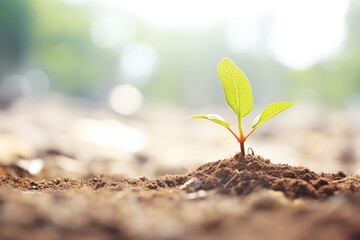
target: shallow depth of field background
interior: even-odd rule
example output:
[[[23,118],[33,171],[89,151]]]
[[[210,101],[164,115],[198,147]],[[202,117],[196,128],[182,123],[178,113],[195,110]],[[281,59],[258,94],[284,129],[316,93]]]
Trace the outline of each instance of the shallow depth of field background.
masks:
[[[226,105],[216,71],[217,63],[224,57],[230,57],[247,75],[252,85],[255,103],[254,111],[243,121],[247,133],[254,118],[271,102],[299,100],[298,104],[265,124],[250,137],[246,146],[273,162],[307,166],[316,171],[344,171],[352,175],[360,169],[360,24],[360,5],[359,1],[337,0],[295,1],[275,0],[238,1],[234,0],[214,1],[187,1],[141,0],[129,1],[107,0],[1,0],[0,8],[0,162],[4,164],[15,163],[26,167],[35,174],[50,165],[66,174],[109,173],[130,176],[146,175],[150,176],[184,172],[195,167],[200,163],[218,160],[233,155],[239,148],[233,136],[220,126],[202,120],[186,120],[187,115],[213,113],[221,114],[236,127],[235,116]]]

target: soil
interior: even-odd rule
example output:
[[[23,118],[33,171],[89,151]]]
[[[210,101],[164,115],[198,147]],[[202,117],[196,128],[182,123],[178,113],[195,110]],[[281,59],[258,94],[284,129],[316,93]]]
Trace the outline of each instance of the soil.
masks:
[[[295,167],[284,164],[273,164],[268,160],[258,156],[249,155],[242,157],[237,154],[231,158],[205,164],[183,175],[168,175],[151,179],[146,177],[126,178],[114,175],[104,175],[88,176],[81,179],[60,178],[52,179],[42,179],[41,175],[33,176],[15,166],[0,166],[0,239],[160,239],[354,239],[360,239],[360,178],[356,176],[348,176],[341,171],[335,174],[317,173],[303,167]]]

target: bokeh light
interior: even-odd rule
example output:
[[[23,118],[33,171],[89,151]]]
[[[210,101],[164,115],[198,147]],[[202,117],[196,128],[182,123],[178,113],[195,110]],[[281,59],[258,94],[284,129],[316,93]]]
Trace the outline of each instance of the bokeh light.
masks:
[[[137,129],[127,126],[123,124],[118,121],[112,120],[100,121],[92,119],[82,119],[75,122],[72,127],[71,132],[74,137],[79,141],[89,143],[99,147],[109,148],[121,151],[130,152],[136,152],[141,150],[145,146],[146,140],[145,134],[141,131]]]
[[[118,47],[121,43],[125,43],[135,37],[136,32],[134,24],[129,21],[125,19],[122,19],[113,15],[106,15],[95,20],[91,27],[91,36],[93,41],[97,47],[102,48],[114,48]]]
[[[349,2],[346,0],[338,0],[332,1],[320,0],[316,1],[306,0],[307,1],[287,2],[283,2],[276,11],[275,20],[271,34],[270,45],[277,60],[289,67],[296,69],[307,69],[319,61],[329,56],[339,49],[345,37],[345,18]]]
[[[21,159],[17,161],[17,165],[26,170],[32,175],[35,175],[40,173],[43,169],[45,165],[45,164],[43,159],[33,159],[29,160]]]
[[[150,44],[144,43],[134,43],[129,45],[124,49],[120,59],[119,68],[120,74],[124,75],[124,79],[135,85],[141,85],[150,79],[151,75],[156,71],[159,65],[159,60],[160,62],[159,56],[156,50]]]
[[[2,102],[7,102],[17,99],[15,98],[23,97],[30,94],[31,92],[31,86],[29,82],[27,81],[25,77],[19,74],[16,74],[8,76],[0,82],[0,98]]]
[[[50,82],[46,73],[40,70],[35,69],[27,72],[23,75],[19,74],[14,74],[8,76],[0,82],[0,101],[5,102],[11,101],[17,98],[22,97],[41,97],[46,95],[49,90],[50,86]]]
[[[131,85],[127,84],[121,84],[117,86],[111,91],[109,98],[109,102],[112,109],[118,113],[124,115],[130,115],[135,113],[141,106],[143,102],[143,97],[141,92],[135,87]]]
[[[198,28],[202,28],[210,26],[220,20],[224,18],[225,15],[234,13],[235,9],[231,7],[227,9],[227,13],[219,11],[219,7],[233,5],[237,1],[231,0],[226,0],[219,4],[218,3],[204,0],[192,1],[188,0],[176,1],[156,0],[152,1],[136,0],[129,2],[119,1],[116,3],[117,7],[142,18],[147,22],[159,28],[163,28],[167,29],[183,27]]]
[[[249,51],[254,51],[259,43],[260,32],[259,25],[253,17],[249,19],[245,18],[243,19],[229,22],[227,26],[225,31],[227,42],[231,50],[236,52]]]
[[[38,97],[45,96],[48,92],[50,88],[50,81],[46,73],[43,71],[36,69],[28,71],[24,75],[25,79],[30,87],[29,95],[36,97]]]

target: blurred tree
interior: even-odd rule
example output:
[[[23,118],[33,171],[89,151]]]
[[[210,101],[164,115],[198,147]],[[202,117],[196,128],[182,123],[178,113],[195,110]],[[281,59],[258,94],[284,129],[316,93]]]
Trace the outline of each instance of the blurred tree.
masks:
[[[84,96],[92,93],[101,84],[105,85],[108,80],[113,81],[109,75],[117,63],[117,54],[99,49],[92,43],[90,36],[91,17],[86,14],[85,9],[81,9],[56,1],[51,1],[33,0],[31,6],[35,17],[32,35],[31,48],[32,64],[45,70],[49,75],[54,88],[69,94],[80,95]]]
[[[29,1],[23,0],[1,0],[0,3],[0,79],[9,74],[12,73],[20,67],[21,67],[24,62],[25,56],[27,51],[29,36],[29,32],[31,28],[31,20],[32,20],[29,7]]]
[[[216,65],[221,58],[229,56],[247,73],[253,84],[255,100],[261,103],[264,98],[268,102],[298,94],[300,99],[307,99],[307,96],[302,97],[301,92],[312,91],[318,100],[335,105],[344,103],[353,96],[359,96],[360,86],[360,49],[359,45],[360,33],[358,26],[359,20],[360,5],[358,1],[352,1],[349,9],[347,39],[342,50],[307,71],[293,71],[278,63],[263,49],[257,52],[231,50],[224,35],[225,22],[205,29],[158,29],[135,17],[127,19],[136,27],[136,34],[131,41],[144,42],[152,46],[160,56],[160,66],[145,84],[140,86],[147,101],[163,101],[195,107],[199,107],[208,104],[223,104],[223,94],[216,76]],[[128,42],[124,42],[115,49],[100,49],[92,41],[90,31],[95,17],[118,14],[125,19],[127,15],[118,10],[109,10],[105,12],[89,10],[91,5],[73,5],[57,0],[0,0],[0,80],[12,73],[21,73],[34,68],[43,70],[49,77],[53,89],[63,93],[103,99],[113,86],[122,82],[132,83],[130,79],[126,79],[119,71],[119,62]],[[210,94],[198,94],[201,90]]]

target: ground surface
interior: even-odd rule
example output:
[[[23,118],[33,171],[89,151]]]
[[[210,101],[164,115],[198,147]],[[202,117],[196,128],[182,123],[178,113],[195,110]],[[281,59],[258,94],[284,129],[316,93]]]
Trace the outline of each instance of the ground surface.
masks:
[[[32,176],[22,169],[15,166],[1,166],[0,171],[0,239],[224,239],[360,239],[360,177],[348,176],[341,172],[334,174],[318,174],[306,168],[273,163],[260,157],[247,155],[244,159],[236,155],[231,158],[205,164],[183,175],[168,175],[150,179],[146,177],[126,178],[115,175],[91,175],[78,179],[63,178],[45,179],[40,176]]]

